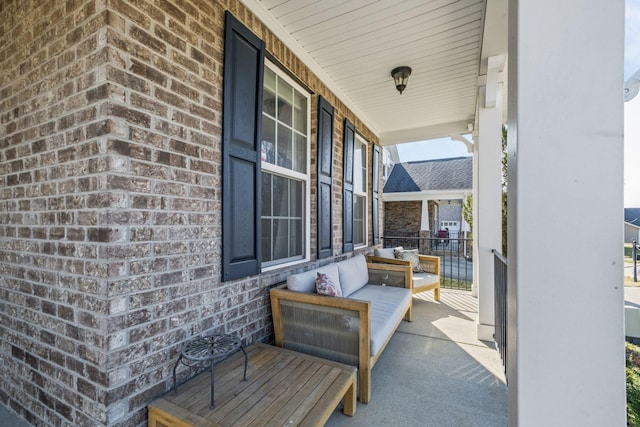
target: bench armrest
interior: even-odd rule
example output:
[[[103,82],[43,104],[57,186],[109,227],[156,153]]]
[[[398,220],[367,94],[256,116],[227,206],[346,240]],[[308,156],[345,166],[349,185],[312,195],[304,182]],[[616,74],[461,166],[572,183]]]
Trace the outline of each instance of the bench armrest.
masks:
[[[368,364],[370,358],[371,318],[371,302],[347,298],[326,296],[289,290],[283,285],[270,290],[274,325],[275,345],[340,362],[361,367],[363,363]]]
[[[394,258],[389,258],[377,256],[373,256],[371,255],[367,257],[368,264],[369,263],[378,263],[398,265],[408,266],[411,265],[410,261],[402,260]]]
[[[412,273],[410,264],[408,262],[397,260],[404,264],[400,264],[371,262],[367,263],[369,278],[368,284],[399,287],[408,289],[412,289]],[[370,257],[374,259],[378,257]],[[387,258],[379,258],[383,260]]]
[[[419,255],[418,257],[423,271],[437,275],[441,274],[440,273],[440,257],[436,256],[423,255]]]

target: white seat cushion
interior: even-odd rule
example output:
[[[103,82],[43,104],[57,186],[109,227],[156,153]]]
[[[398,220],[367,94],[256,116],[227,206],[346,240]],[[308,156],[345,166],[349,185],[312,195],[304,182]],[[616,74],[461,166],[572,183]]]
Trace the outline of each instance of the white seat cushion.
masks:
[[[355,292],[367,284],[369,281],[368,269],[366,260],[363,255],[357,255],[349,259],[336,263],[339,274],[339,281],[343,296],[348,297]]]
[[[378,249],[380,248],[375,248],[374,251],[374,256],[376,256],[386,258],[395,258],[395,248],[384,248]]]
[[[413,288],[419,288],[421,287],[435,284],[439,282],[439,276],[434,274],[428,273],[413,273]]]
[[[370,285],[366,285],[351,295],[350,298],[367,301],[371,301],[371,355],[374,356],[378,353],[389,337],[394,331],[395,326],[403,317],[412,300],[412,295],[410,289],[387,286]]]

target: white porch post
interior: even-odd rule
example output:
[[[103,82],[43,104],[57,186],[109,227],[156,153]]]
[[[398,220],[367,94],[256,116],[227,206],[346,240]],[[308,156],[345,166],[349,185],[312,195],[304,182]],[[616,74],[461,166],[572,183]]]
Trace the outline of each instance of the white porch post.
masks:
[[[428,231],[430,230],[429,221],[428,202],[429,200],[425,198],[422,201],[421,223],[420,231]]]
[[[479,88],[479,112],[478,137],[474,144],[474,167],[475,177],[473,202],[474,206],[474,283],[478,298],[479,311],[477,329],[478,339],[493,341],[494,327],[494,274],[493,249],[501,250],[502,240],[501,205],[501,164],[502,94],[502,83],[497,81],[499,72],[504,60],[498,57],[490,57],[488,61],[487,82],[485,86]]]
[[[510,426],[626,426],[624,360],[622,234],[623,180],[623,90],[624,2],[607,0],[541,0],[535,1],[509,0],[509,251],[508,255],[509,281],[508,393]]]

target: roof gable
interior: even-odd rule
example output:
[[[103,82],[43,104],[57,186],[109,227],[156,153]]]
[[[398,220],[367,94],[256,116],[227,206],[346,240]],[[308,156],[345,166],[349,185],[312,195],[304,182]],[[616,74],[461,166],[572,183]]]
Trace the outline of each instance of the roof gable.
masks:
[[[473,161],[471,156],[453,158],[401,163],[394,166],[384,187],[384,193],[407,192],[461,190],[471,190],[473,183]]]
[[[625,208],[624,211],[624,221],[631,224],[635,225],[640,226],[640,208]]]

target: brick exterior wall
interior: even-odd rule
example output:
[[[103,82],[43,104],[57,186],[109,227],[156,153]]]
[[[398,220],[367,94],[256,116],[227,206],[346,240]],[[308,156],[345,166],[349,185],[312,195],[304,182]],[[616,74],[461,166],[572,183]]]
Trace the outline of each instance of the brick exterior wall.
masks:
[[[385,202],[384,207],[384,232],[386,237],[414,235],[417,236],[420,230],[421,221],[422,201],[404,201],[402,202]]]
[[[315,261],[315,137],[317,94],[324,96],[335,108],[334,197],[334,253],[337,259],[348,256],[341,254],[342,170],[342,122],[347,116],[369,143],[369,166],[376,137],[304,65],[238,1],[180,0],[70,0],[64,1],[0,0],[0,300],[0,400],[35,425],[106,426],[146,426],[146,404],[171,387],[171,370],[182,342],[197,333],[220,332],[238,334],[245,344],[272,339],[268,289],[293,272],[317,266],[318,261],[232,282],[220,283],[221,247],[221,128],[224,10],[229,10],[266,42],[267,50],[314,92],[312,103],[312,144],[311,257]]]

